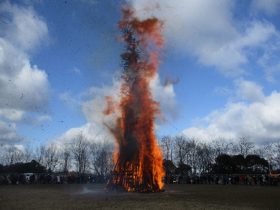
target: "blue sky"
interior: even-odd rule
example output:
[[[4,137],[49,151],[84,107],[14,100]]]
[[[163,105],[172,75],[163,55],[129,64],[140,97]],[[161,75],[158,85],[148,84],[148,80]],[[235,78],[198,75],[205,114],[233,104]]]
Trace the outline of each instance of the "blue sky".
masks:
[[[139,19],[155,16],[164,21],[163,33],[166,43],[162,51],[159,75],[152,81],[151,88],[155,99],[161,103],[161,107],[165,120],[157,120],[157,136],[183,134],[205,141],[221,138],[236,139],[244,135],[259,144],[280,140],[280,96],[278,79],[280,74],[280,24],[280,0],[257,0],[245,1],[213,0],[209,1],[197,0],[179,0],[175,1],[161,0],[129,0],[118,2],[111,0],[43,1],[0,1],[0,96],[0,144],[38,144],[55,141],[63,141],[73,138],[81,132],[92,141],[111,137],[103,126],[103,121],[113,121],[113,119],[101,115],[105,105],[103,100],[106,95],[113,95],[117,101],[119,80],[118,73],[121,69],[119,56],[123,49],[123,44],[116,40],[120,34],[117,24],[121,16],[120,10],[121,4],[128,2],[133,6]],[[165,80],[173,80],[177,83],[165,85]]]

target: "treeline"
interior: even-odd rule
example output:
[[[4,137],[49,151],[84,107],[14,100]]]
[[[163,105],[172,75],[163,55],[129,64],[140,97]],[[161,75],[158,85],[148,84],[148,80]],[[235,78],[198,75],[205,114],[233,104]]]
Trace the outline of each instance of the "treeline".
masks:
[[[213,174],[250,173],[268,173],[273,170],[275,171],[280,169],[280,143],[274,143],[261,146],[256,145],[246,137],[242,137],[235,141],[230,141],[222,139],[206,142],[199,141],[199,139],[189,138],[182,135],[173,137],[169,136],[165,136],[158,140],[162,149],[166,173],[194,175]],[[66,173],[73,172],[80,175],[87,174],[91,174],[101,177],[105,177],[109,175],[113,167],[113,163],[112,159],[113,153],[113,144],[106,142],[102,143],[90,142],[82,134],[65,144],[51,144],[39,146],[35,148],[31,147],[20,148],[16,146],[0,146],[0,170],[5,168],[7,173],[7,166],[16,166],[17,163],[29,163],[38,164],[45,168],[46,172]]]
[[[161,145],[165,161],[166,160],[170,160],[176,166],[188,165],[192,174],[227,173],[251,173],[252,171],[263,170],[271,171],[280,169],[280,142],[268,144],[261,146],[256,145],[246,137],[241,137],[237,140],[233,141],[222,139],[205,142],[200,141],[194,138],[188,138],[182,135],[173,137],[169,136],[164,136],[161,140]]]
[[[42,145],[34,148],[29,146],[22,148],[15,146],[0,146],[0,170],[6,168],[4,172],[7,172],[7,165],[9,169],[16,167],[20,164],[22,168],[27,166],[23,163],[36,163],[45,168],[46,173],[57,172],[66,174],[70,172],[74,172],[79,175],[87,174],[89,173],[104,177],[109,174],[113,166],[112,159],[113,149],[113,145],[108,143],[97,143],[88,141],[82,134],[75,138],[71,141],[64,144],[54,144]],[[14,170],[10,171],[14,173]]]

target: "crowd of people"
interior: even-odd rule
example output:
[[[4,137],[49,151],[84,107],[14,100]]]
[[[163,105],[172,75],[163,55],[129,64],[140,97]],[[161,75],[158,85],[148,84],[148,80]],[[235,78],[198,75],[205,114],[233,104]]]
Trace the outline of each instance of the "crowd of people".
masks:
[[[168,177],[165,178],[165,182],[169,184],[217,184],[224,185],[228,184],[239,185],[280,185],[280,175],[278,174],[230,174],[232,175],[226,174],[210,174],[212,175],[207,174],[209,175],[193,176],[184,176],[176,175]]]
[[[108,178],[103,176],[94,175],[88,174],[80,175],[76,173],[69,173],[65,174],[61,173],[12,173],[8,174],[0,174],[0,185],[7,184],[59,184],[90,183],[105,183]]]
[[[206,175],[196,175],[184,176],[176,175],[166,176],[164,180],[165,184],[214,184],[225,185],[229,184],[236,185],[280,185],[280,174],[234,174],[230,175],[226,174],[214,174],[210,175],[208,174]],[[0,184],[58,184],[91,183],[105,183],[109,180],[109,176],[101,176],[89,174],[80,175],[76,173],[14,173],[9,174],[0,174]]]

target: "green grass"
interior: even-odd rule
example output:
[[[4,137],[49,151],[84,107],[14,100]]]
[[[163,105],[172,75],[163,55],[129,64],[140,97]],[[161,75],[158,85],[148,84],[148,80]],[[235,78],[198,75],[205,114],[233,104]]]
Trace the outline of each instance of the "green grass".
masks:
[[[151,193],[149,194],[106,192],[104,185],[29,185],[7,186],[0,186],[0,209],[10,210],[9,209],[23,210],[32,209],[37,210],[41,209],[45,210],[50,209],[72,210],[89,209],[146,209],[150,210],[157,209],[161,210],[166,209],[170,209],[174,210],[179,209],[244,209],[280,209],[280,187],[243,186],[235,186],[229,185],[225,186],[217,185],[172,185],[166,186],[166,191],[162,193]]]

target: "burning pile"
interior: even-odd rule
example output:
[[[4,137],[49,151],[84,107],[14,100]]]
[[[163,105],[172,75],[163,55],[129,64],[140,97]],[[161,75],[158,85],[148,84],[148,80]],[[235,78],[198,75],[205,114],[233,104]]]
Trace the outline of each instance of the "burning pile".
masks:
[[[129,7],[123,8],[123,18],[119,23],[119,27],[123,33],[122,39],[126,44],[126,51],[121,55],[123,63],[123,68],[121,92],[121,99],[118,105],[120,116],[117,120],[115,128],[108,127],[114,136],[116,140],[117,145],[114,156],[114,161],[115,165],[109,185],[110,188],[117,189],[121,188],[129,192],[159,192],[163,190],[163,180],[164,174],[162,154],[157,142],[154,131],[154,126],[155,115],[159,113],[159,104],[153,100],[150,90],[149,85],[150,80],[155,76],[158,66],[158,56],[159,50],[163,44],[163,38],[161,35],[162,22],[155,18],[152,18],[141,21],[135,18],[133,10]],[[108,106],[104,113],[111,114],[114,110],[114,106],[110,97],[107,98]]]

